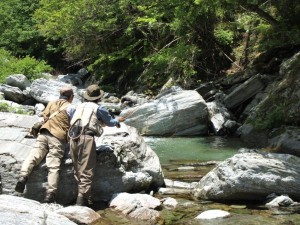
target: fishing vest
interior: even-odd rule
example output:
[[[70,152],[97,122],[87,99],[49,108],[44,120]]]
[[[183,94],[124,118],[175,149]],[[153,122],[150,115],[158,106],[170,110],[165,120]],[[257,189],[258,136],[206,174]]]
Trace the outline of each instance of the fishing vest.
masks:
[[[76,110],[71,121],[71,127],[79,118],[81,121],[81,125],[83,128],[83,130],[90,130],[94,132],[95,136],[101,136],[102,132],[102,128],[100,122],[97,117],[96,114],[99,105],[93,102],[84,102],[76,107]]]
[[[55,116],[47,121],[41,128],[41,130],[43,129],[47,129],[51,134],[61,140],[66,140],[67,138],[67,132],[70,126],[69,122],[69,118],[65,109],[61,111],[58,110],[65,104],[69,105],[70,103],[67,101],[63,99],[53,101],[49,102],[47,106],[43,112],[43,116],[44,118],[48,118],[52,115],[51,114],[55,113],[58,111],[60,112],[55,115]]]

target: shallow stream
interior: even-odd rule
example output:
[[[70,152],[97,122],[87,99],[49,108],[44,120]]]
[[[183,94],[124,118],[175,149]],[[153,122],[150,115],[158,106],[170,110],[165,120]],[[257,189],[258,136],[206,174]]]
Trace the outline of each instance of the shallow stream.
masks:
[[[161,210],[161,220],[156,224],[163,225],[222,225],[300,225],[300,209],[294,209],[287,211],[270,210],[265,207],[263,203],[230,202],[222,203],[203,201],[194,201],[189,194],[171,195],[162,195],[156,194],[155,197],[160,198],[173,197],[179,202],[175,209],[167,209],[165,208]],[[220,137],[210,136],[212,137],[178,138],[168,138],[146,137],[144,138],[147,143],[157,154],[160,159],[165,178],[178,181],[191,182],[197,182],[208,172],[215,167],[215,163],[227,159],[237,153],[238,149],[248,147],[238,139],[232,138],[228,139]],[[137,221],[127,218],[119,213],[111,210],[104,203],[97,206],[98,213],[100,213],[102,217],[101,221],[94,225],[113,225],[117,224],[124,225],[147,225],[150,223]],[[194,219],[200,213],[210,209],[220,209],[230,212],[231,216],[229,218],[199,221]]]

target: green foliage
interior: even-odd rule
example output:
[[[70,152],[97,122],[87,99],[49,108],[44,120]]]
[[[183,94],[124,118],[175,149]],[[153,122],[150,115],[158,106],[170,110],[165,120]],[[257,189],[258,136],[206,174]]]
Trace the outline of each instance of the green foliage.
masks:
[[[214,34],[216,38],[219,42],[220,43],[224,45],[232,45],[233,43],[234,36],[234,32],[228,29],[225,29],[220,27],[220,28],[215,29]]]
[[[273,110],[271,110],[264,116],[256,117],[256,120],[254,121],[248,121],[253,124],[254,127],[260,130],[262,130],[279,127],[283,124],[285,123],[285,118],[284,109],[281,107],[276,106]]]
[[[42,77],[42,73],[46,72],[50,72],[52,70],[51,66],[47,65],[45,61],[41,60],[37,60],[33,57],[27,56],[23,58],[17,58],[11,55],[11,53],[3,49],[0,49],[0,65],[1,69],[0,74],[0,83],[4,83],[7,76],[11,75],[12,74],[24,74],[28,79],[32,81],[33,80]]]
[[[9,106],[9,104],[7,103],[1,103],[0,101],[0,112],[9,112],[19,114],[24,114],[28,115],[32,113],[25,112],[23,109],[16,107],[17,108]]]
[[[9,104],[5,103],[0,103],[0,112],[9,112],[10,108]]]
[[[48,57],[56,53],[65,52],[60,57],[72,65],[88,67],[103,85],[109,85],[124,91],[137,85],[144,85],[157,90],[170,76],[187,88],[197,84],[195,80],[210,80],[218,77],[235,62],[244,57],[249,58],[266,49],[284,44],[296,44],[300,42],[300,2],[292,0],[282,1],[248,0],[189,0],[185,1],[177,0],[167,0],[163,1],[153,0],[148,1],[130,0],[32,0],[3,0],[0,4],[0,45],[12,51],[15,56],[23,56],[23,63],[19,62],[19,67],[31,74],[32,68],[42,67],[46,65],[31,66],[31,57],[39,55],[43,59],[47,58],[53,62],[57,57]],[[244,40],[248,31],[250,35],[250,41]]]
[[[42,77],[42,73],[49,72],[52,70],[52,67],[46,64],[46,62],[42,60],[40,61],[36,60],[36,59],[29,56],[24,56],[26,57],[17,60],[15,64],[12,65],[12,70],[16,72],[14,73],[20,73],[25,75],[31,81]]]
[[[35,26],[35,22],[32,18],[32,14],[38,7],[38,0],[0,0],[0,47],[4,47],[14,53],[14,55],[18,55],[35,54],[36,52],[40,52],[41,42],[41,37],[38,31]]]
[[[120,1],[96,0],[91,1],[83,0],[69,2],[55,0],[49,1],[41,0],[41,8],[35,12],[35,18],[39,23],[40,31],[48,38],[63,40],[62,44],[68,60],[75,61],[86,66],[103,82],[114,82],[120,85],[130,87],[129,82],[136,82],[138,77],[145,78],[138,80],[149,86],[156,86],[163,85],[164,80],[169,77],[174,77],[182,83],[187,83],[187,79],[199,72],[199,68],[209,66],[216,67],[215,60],[211,61],[209,57],[217,54],[210,49],[216,47],[209,37],[213,37],[213,29],[215,21],[215,5],[197,5],[192,1],[167,0],[162,2],[157,0],[149,1],[138,1],[134,0]],[[219,36],[226,45],[231,41],[229,35],[219,32]],[[148,80],[153,80],[157,84],[153,85]],[[208,48],[202,54],[201,48]],[[157,80],[157,76],[164,78]]]
[[[162,49],[159,53],[156,53],[144,59],[147,64],[148,69],[144,70],[141,78],[145,83],[149,83],[153,85],[153,88],[159,89],[162,83],[163,85],[168,79],[170,77],[174,78],[174,80],[184,86],[192,76],[196,75],[195,66],[195,60],[199,53],[196,46],[186,45],[184,43],[180,43],[175,46],[171,48]]]

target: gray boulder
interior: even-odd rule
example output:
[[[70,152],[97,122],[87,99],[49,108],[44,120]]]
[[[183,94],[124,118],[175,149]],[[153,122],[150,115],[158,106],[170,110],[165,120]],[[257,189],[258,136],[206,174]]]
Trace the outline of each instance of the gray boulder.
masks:
[[[300,172],[299,168],[300,162],[300,158],[291,155],[283,154],[272,154],[244,153],[242,154],[237,154],[221,163],[200,180],[198,184],[193,191],[193,196],[198,199],[206,199],[223,201],[234,200],[265,200],[268,195],[272,193],[285,194],[289,196],[293,199],[300,199],[299,187],[300,183]]]
[[[46,208],[48,207],[36,201],[24,198],[17,197],[3,194],[5,195],[0,195],[0,220],[2,225],[27,225],[31,224],[38,225],[77,225],[64,216],[58,214]]]
[[[214,102],[208,102],[207,105],[209,113],[210,120],[212,127],[211,126],[212,132],[216,135],[224,135],[232,131],[227,130],[227,129],[225,126],[226,122],[228,121],[227,125],[230,121],[230,120],[234,118],[231,112],[221,103],[217,101],[212,101]]]
[[[270,134],[274,134],[269,139],[268,143],[268,147],[274,151],[275,151],[279,153],[286,153],[294,155],[300,157],[300,142],[299,138],[300,134],[300,129],[299,127],[287,126],[281,126],[283,127],[277,129],[273,129],[273,132]]]
[[[32,82],[30,89],[30,94],[37,102],[46,104],[50,101],[52,101],[58,99],[60,94],[59,93],[60,88],[64,86],[71,85],[61,81],[52,79],[46,80],[48,79],[37,79]],[[73,103],[76,104],[81,102],[81,98],[77,93],[77,88],[74,86],[72,86],[74,93],[74,98]]]
[[[11,75],[6,78],[6,84],[14,87],[18,87],[19,89],[23,91],[24,90],[29,87],[30,87],[31,83],[30,82],[25,75],[21,74],[13,74],[15,75]]]
[[[145,194],[138,194],[120,193],[116,193],[112,198],[109,204],[109,207],[122,212],[122,213],[138,220],[147,221],[149,221],[151,225],[152,224],[156,224],[160,215],[160,213],[155,209],[158,209],[161,205],[161,204],[160,200],[149,195]]]
[[[123,192],[137,192],[154,190],[164,185],[164,178],[159,159],[155,153],[144,141],[135,128],[122,124],[120,129],[105,127],[103,135],[96,140],[97,144],[97,165],[93,188],[94,201],[104,200],[109,200],[114,193]],[[18,196],[22,195],[13,191],[19,175],[19,171],[23,161],[27,157],[35,142],[34,138],[28,138],[28,130],[38,120],[38,116],[29,116],[6,113],[0,113],[0,130],[1,134],[0,139],[0,174],[2,175],[3,189],[3,194],[9,194]],[[77,184],[73,175],[72,164],[67,154],[62,166],[57,197],[57,202],[63,204],[73,203],[77,196]],[[43,200],[47,186],[47,169],[44,161],[34,169],[28,181],[24,195],[27,198],[39,201]]]
[[[126,117],[125,123],[138,129],[139,132],[143,135],[161,135],[168,136],[172,135],[183,136],[207,134],[208,130],[207,123],[208,125],[208,110],[205,102],[201,96],[195,91],[179,91],[168,93],[153,101],[123,111],[120,115]]]
[[[265,84],[263,80],[262,75],[259,74],[255,76],[246,81],[242,84],[238,86],[229,94],[225,97],[224,102],[225,106],[231,109],[237,106],[251,98],[265,88]]]
[[[93,210],[91,208],[79,206],[68,206],[68,207],[55,210],[55,213],[62,215],[68,218],[72,221],[73,221],[77,224],[95,224],[100,218],[101,220],[101,216]]]
[[[0,92],[3,92],[5,100],[7,100],[12,101],[16,103],[20,103],[24,102],[27,98],[25,94],[17,87],[10,86],[10,85],[3,84],[1,85],[0,86]]]

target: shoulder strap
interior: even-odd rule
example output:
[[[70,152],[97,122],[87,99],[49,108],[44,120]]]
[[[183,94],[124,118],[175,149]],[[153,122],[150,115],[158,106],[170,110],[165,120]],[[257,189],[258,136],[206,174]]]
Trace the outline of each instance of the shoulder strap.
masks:
[[[52,118],[62,111],[67,108],[70,104],[71,103],[67,102],[65,103],[55,112],[50,115],[49,118],[50,120]]]

